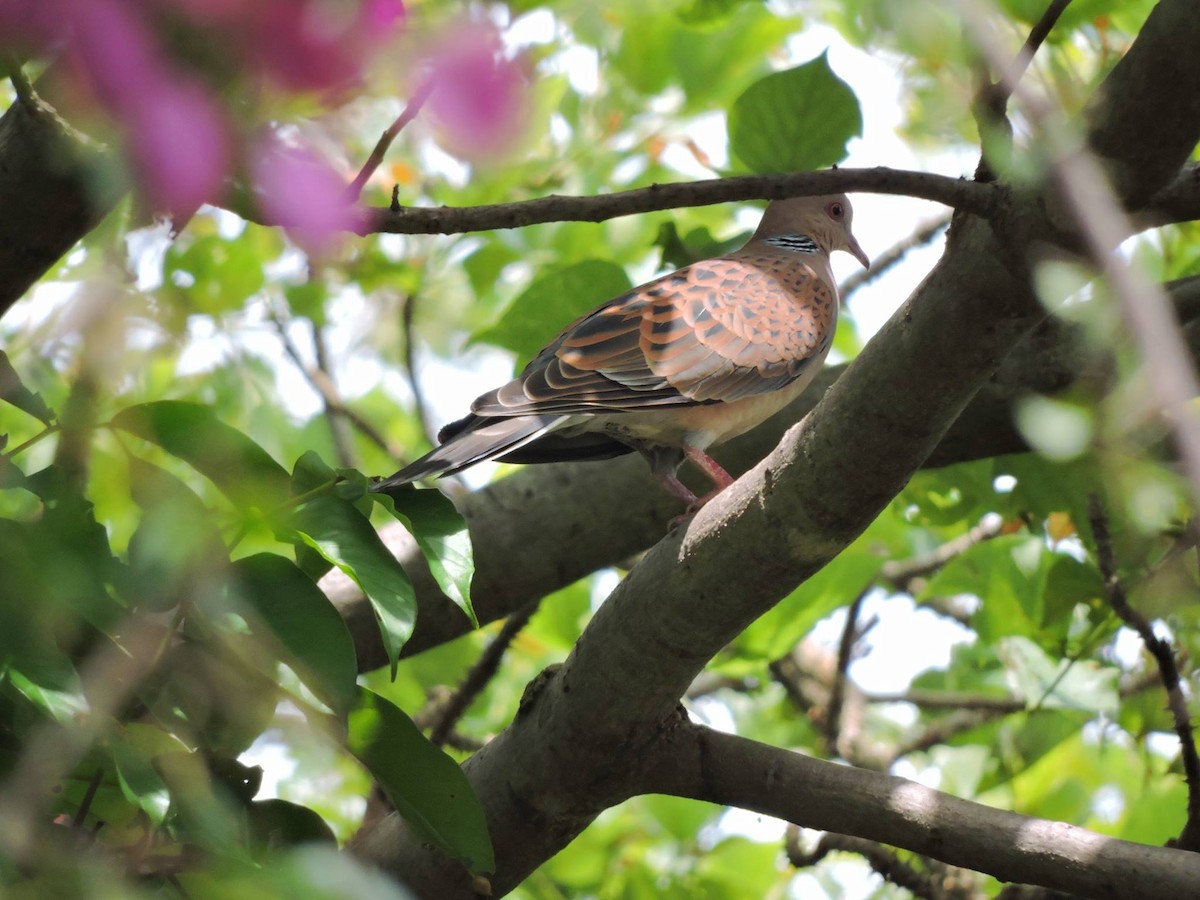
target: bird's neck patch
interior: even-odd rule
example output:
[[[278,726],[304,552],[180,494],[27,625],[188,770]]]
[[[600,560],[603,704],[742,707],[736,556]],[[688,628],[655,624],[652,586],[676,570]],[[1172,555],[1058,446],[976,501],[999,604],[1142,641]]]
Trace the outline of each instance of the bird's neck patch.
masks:
[[[783,234],[764,237],[763,242],[769,245],[793,252],[808,253],[817,253],[819,249],[818,245],[813,238],[802,234]]]

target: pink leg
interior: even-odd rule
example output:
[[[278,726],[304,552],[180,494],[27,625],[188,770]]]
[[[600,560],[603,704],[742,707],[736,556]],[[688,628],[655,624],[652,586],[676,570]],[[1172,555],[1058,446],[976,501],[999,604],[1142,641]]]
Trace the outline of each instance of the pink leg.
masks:
[[[685,456],[710,479],[716,489],[709,496],[713,495],[732,484],[734,480],[718,462],[699,449],[691,446],[684,446]]]
[[[683,448],[687,458],[708,477],[714,486],[712,490],[699,498],[673,474],[658,474],[658,479],[665,489],[686,504],[685,513],[671,520],[672,527],[687,520],[716,495],[735,481],[715,460],[697,448],[688,446]]]

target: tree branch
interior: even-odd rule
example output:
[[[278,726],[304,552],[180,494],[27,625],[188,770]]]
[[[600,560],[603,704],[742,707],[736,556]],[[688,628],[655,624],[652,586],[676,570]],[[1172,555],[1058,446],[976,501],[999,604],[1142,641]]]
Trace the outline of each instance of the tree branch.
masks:
[[[1170,895],[1191,896],[1200,882],[1200,857],[1190,853],[1117,840],[1062,823],[1033,818],[959,799],[901,778],[822,761],[685,722],[667,731],[647,752],[654,762],[639,784],[642,792],[665,793],[725,805],[731,805],[774,816],[804,827],[857,836],[993,875],[1000,880],[1036,884],[1097,898],[1152,900]]]
[[[1174,651],[1169,642],[1158,637],[1147,618],[1129,604],[1124,585],[1119,577],[1107,518],[1098,495],[1089,496],[1089,517],[1097,545],[1097,561],[1103,576],[1106,599],[1121,620],[1138,633],[1156,663],[1167,697],[1168,705],[1181,746],[1181,758],[1188,789],[1187,820],[1184,829],[1176,843],[1180,848],[1200,852],[1200,764],[1187,701],[1183,693]]]

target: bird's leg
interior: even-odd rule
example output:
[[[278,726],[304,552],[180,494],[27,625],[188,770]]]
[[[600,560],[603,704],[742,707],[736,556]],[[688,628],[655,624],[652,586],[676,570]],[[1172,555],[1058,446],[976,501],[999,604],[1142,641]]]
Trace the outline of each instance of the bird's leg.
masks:
[[[688,510],[688,516],[702,505],[702,501],[685,485],[672,473],[656,473],[655,477],[663,487],[667,491],[684,503]]]
[[[690,446],[684,446],[684,452],[687,458],[708,477],[713,484],[715,489],[703,497],[703,503],[734,482],[734,478],[715,460],[700,449]]]

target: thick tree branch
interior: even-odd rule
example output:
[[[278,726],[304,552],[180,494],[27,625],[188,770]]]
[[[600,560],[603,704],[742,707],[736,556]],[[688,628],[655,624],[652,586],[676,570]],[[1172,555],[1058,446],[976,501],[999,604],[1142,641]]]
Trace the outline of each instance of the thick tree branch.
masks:
[[[0,218],[0,315],[7,311],[23,294],[113,208],[122,191],[114,183],[104,149],[63,122],[34,92],[12,104],[0,120],[0,208],[5,212]]]
[[[654,762],[639,783],[642,792],[664,793],[748,809],[810,828],[855,835],[993,875],[1002,881],[1032,883],[1091,897],[1130,900],[1193,895],[1200,880],[1200,855],[1117,840],[1062,823],[1033,818],[963,800],[904,779],[827,762],[688,723],[669,730],[647,753]]]
[[[486,810],[497,859],[493,888],[505,892],[575,836],[602,810],[644,788],[654,748],[670,735],[671,712],[699,670],[728,640],[851,543],[929,457],[980,387],[1045,314],[1029,286],[1029,248],[1053,242],[1063,233],[1037,196],[1008,195],[1002,211],[1002,240],[985,220],[958,212],[942,260],[802,423],[788,431],[775,451],[647,553],[600,608],[564,663],[532,685],[515,721],[463,766]],[[1186,892],[1200,882],[1200,864],[1188,854],[1121,844],[1075,829],[996,812],[987,822],[1009,838],[998,847],[978,826],[946,829],[936,812],[971,809],[948,798],[913,793],[901,782],[834,829],[900,844],[956,864],[980,865],[1009,877],[1111,897],[1112,879],[1095,879],[1098,861],[1122,858],[1122,886],[1135,873],[1133,888]],[[470,897],[461,868],[410,838],[396,816],[390,816],[362,836],[357,849],[426,896]],[[1192,55],[1195,23],[1174,33],[1147,29],[1154,53]],[[1149,104],[1178,91],[1178,79],[1133,84],[1113,104]],[[1161,143],[1173,166],[1157,183],[1145,183],[1148,197],[1183,163],[1170,140]],[[1200,108],[1167,100],[1168,112],[1191,116],[1185,128],[1200,129]],[[1162,0],[1154,14],[1194,10],[1186,0]],[[1093,112],[1093,123],[1115,114],[1101,103]],[[1146,135],[1135,129],[1124,133],[1129,143],[1143,142]],[[1050,853],[1029,852],[1049,843]]]
[[[1161,0],[1153,9],[1137,38],[1089,103],[1085,116],[1089,124],[1087,139],[1089,149],[1104,160],[1117,194],[1127,209],[1137,209],[1175,177],[1200,141],[1200,91],[1190,89],[1200,83],[1200,55],[1193,49],[1200,45],[1200,17],[1192,0]]]

